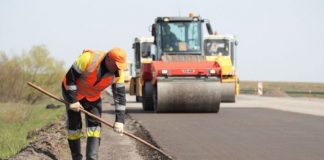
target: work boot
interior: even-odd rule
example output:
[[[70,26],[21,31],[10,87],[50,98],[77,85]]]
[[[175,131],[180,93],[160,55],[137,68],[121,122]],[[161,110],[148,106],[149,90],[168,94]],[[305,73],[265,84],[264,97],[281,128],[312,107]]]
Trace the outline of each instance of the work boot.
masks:
[[[98,154],[100,142],[100,138],[92,137],[88,137],[87,139],[86,154],[86,160],[98,160]]]
[[[68,140],[69,145],[71,153],[72,159],[73,160],[82,160],[81,148],[80,139],[76,140]]]

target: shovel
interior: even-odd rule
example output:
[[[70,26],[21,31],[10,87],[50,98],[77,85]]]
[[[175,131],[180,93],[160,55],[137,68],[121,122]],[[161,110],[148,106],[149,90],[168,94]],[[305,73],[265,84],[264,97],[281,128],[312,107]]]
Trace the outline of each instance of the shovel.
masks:
[[[170,159],[174,159],[172,157],[160,149],[151,144],[140,138],[132,134],[125,131],[122,133],[138,141],[155,150],[166,156]],[[56,100],[68,105],[69,103],[64,100],[64,99],[57,97],[54,95],[45,90],[34,84],[30,82],[28,82],[28,85],[39,91],[48,96]],[[80,107],[80,111],[93,118],[112,128],[113,128],[113,126],[112,124],[97,116],[81,108]]]

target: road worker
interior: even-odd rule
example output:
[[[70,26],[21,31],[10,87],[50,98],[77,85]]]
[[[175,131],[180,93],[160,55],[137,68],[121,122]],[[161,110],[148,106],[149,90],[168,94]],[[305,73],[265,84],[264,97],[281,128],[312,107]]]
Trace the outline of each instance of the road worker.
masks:
[[[126,59],[126,52],[122,49],[118,48],[114,48],[106,53],[101,51],[84,50],[71,67],[66,74],[62,86],[62,92],[64,99],[70,104],[67,104],[67,113],[68,141],[71,153],[72,159],[77,160],[82,159],[80,142],[82,125],[80,108],[84,109],[99,117],[101,117],[102,108],[101,93],[104,89],[111,85],[114,94],[115,112],[116,116],[115,117],[114,129],[118,134],[123,134],[125,112],[126,106],[124,78],[124,70],[127,66]],[[87,137],[86,156],[86,160],[98,159],[98,153],[100,141],[101,127],[101,123],[93,118],[86,115],[86,133]]]

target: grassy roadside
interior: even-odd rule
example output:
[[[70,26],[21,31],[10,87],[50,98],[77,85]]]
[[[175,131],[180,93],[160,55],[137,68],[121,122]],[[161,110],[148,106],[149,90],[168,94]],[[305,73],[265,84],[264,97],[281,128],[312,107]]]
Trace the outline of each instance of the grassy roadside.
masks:
[[[46,109],[46,106],[49,102],[45,103],[34,105],[29,105],[18,103],[0,103],[0,134],[1,132],[0,141],[0,159],[7,158],[13,155],[19,151],[23,147],[28,144],[29,140],[27,138],[28,132],[37,129],[41,128],[49,123],[59,119],[65,112],[65,107],[62,106],[58,109]]]
[[[282,96],[301,97],[307,97],[324,98],[324,83],[315,83],[295,82],[272,82],[264,81],[266,82],[261,82],[263,83],[263,87],[264,95],[267,96]],[[259,82],[253,81],[241,81],[240,84],[241,93],[244,94],[257,94],[257,83]]]

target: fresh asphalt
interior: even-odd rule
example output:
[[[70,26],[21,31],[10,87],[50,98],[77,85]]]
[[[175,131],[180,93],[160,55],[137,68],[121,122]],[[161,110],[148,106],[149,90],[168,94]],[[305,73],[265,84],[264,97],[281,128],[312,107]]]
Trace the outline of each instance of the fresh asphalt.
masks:
[[[142,111],[141,104],[135,102],[134,96],[128,96],[128,114],[139,122],[148,130],[152,137],[163,150],[172,155],[175,159],[184,160],[196,160],[200,159],[207,160],[239,160],[276,160],[281,159],[290,160],[303,160],[307,159],[318,160],[324,160],[324,101],[318,99],[274,98],[240,95],[235,103],[221,104],[221,111],[217,114],[212,113],[182,114],[159,114]]]

